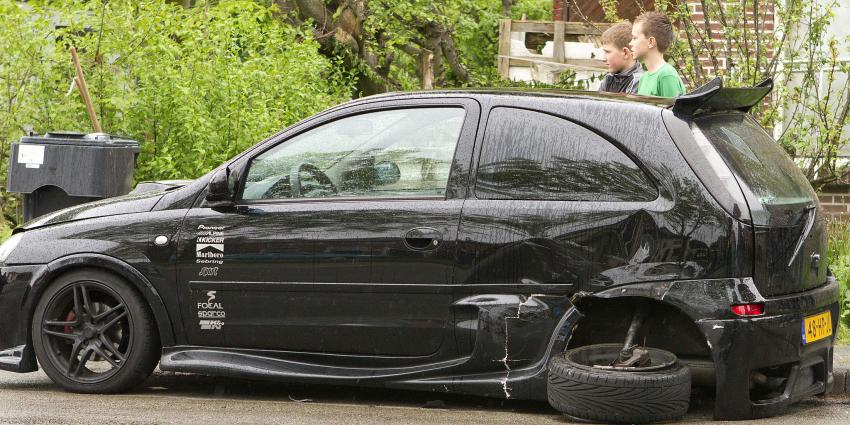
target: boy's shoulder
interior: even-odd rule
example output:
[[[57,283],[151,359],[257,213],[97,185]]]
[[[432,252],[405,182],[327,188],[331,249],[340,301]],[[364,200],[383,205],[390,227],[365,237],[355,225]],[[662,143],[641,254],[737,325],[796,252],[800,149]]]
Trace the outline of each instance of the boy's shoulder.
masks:
[[[680,78],[679,74],[675,67],[666,61],[656,72],[659,77],[664,76],[675,76],[678,78]]]

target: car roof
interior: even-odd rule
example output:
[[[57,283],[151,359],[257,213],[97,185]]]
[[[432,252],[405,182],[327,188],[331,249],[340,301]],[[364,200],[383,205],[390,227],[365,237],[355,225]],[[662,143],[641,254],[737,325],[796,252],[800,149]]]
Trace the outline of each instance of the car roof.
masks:
[[[639,104],[667,108],[671,107],[674,103],[674,99],[630,94],[589,91],[542,88],[459,88],[447,90],[442,89],[434,90],[403,92],[391,92],[364,97],[357,100],[374,100],[378,99],[389,100],[395,98],[430,97],[448,97],[454,95],[473,96],[514,96],[597,100]]]

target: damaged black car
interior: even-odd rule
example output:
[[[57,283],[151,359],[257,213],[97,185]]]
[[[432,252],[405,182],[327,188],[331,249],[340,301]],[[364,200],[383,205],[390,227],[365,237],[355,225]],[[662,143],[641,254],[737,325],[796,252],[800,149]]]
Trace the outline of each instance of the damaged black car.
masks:
[[[826,225],[814,191],[795,164],[747,111],[771,91],[771,81],[749,88],[723,88],[719,80],[674,100],[577,92],[484,90],[389,94],[360,99],[325,111],[278,133],[197,180],[69,208],[25,223],[0,249],[0,369],[28,373],[41,368],[60,388],[85,394],[130,391],[155,369],[246,378],[357,385],[548,401],[566,416],[594,421],[647,422],[677,419],[687,412],[693,387],[705,387],[715,394],[715,419],[744,419],[777,415],[798,399],[828,393],[832,384],[832,348],[838,312],[838,288],[826,265]]]

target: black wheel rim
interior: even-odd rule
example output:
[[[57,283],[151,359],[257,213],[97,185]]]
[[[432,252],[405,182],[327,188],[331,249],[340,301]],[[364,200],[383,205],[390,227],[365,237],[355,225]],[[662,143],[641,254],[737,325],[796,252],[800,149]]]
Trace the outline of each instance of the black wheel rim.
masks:
[[[132,318],[123,299],[114,291],[101,283],[92,281],[81,281],[72,284],[64,288],[52,297],[41,320],[41,330],[48,359],[54,366],[68,378],[81,383],[95,383],[100,382],[116,374],[123,366],[132,348]]]
[[[588,368],[610,370],[638,372],[648,372],[662,370],[671,367],[677,363],[678,359],[673,353],[649,347],[641,347],[649,352],[651,363],[649,366],[637,367],[619,367],[611,366],[617,358],[622,348],[622,344],[596,344],[573,349],[565,353],[566,359],[574,363]]]

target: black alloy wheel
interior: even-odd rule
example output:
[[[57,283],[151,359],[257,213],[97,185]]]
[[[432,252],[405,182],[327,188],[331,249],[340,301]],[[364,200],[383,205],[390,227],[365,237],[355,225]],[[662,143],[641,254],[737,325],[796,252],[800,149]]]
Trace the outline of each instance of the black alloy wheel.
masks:
[[[34,314],[32,327],[34,348],[39,362],[49,377],[66,390],[77,392],[118,392],[127,390],[141,383],[152,371],[157,359],[159,343],[151,313],[141,296],[126,282],[108,273],[97,270],[72,271],[51,284],[42,295]]]

